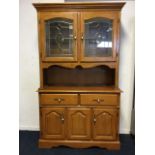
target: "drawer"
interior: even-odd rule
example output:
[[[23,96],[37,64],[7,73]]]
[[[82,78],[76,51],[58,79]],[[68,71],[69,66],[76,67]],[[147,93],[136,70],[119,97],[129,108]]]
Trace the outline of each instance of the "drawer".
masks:
[[[114,94],[81,94],[80,96],[80,100],[82,105],[117,105],[118,103],[118,95]]]
[[[68,105],[66,104],[70,105],[74,105],[78,103],[78,98],[77,94],[41,94],[40,97],[40,103],[43,105],[47,104],[54,105],[65,105],[63,104]]]

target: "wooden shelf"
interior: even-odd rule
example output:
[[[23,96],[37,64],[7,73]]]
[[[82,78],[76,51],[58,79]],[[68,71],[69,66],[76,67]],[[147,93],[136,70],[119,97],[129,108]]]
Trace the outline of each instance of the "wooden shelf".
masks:
[[[81,92],[86,93],[91,92],[95,93],[93,92],[109,93],[120,93],[122,92],[119,88],[110,86],[102,87],[89,87],[73,86],[67,86],[61,87],[63,86],[59,87],[61,86],[55,86],[51,87],[48,87],[40,88],[39,87],[38,92],[43,93],[50,93],[54,92],[61,93],[59,92],[63,93],[66,92],[66,93],[70,92],[71,93],[76,93]]]

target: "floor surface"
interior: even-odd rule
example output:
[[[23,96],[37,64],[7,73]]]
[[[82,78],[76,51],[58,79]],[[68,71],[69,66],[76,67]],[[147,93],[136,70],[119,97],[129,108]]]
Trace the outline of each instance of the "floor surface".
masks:
[[[75,149],[67,147],[62,146],[62,147],[53,148],[49,149],[39,149],[38,146],[39,132],[37,131],[20,131],[19,134],[19,149],[20,154],[18,155],[135,155],[135,145],[134,138],[130,135],[120,135],[121,147],[121,149],[117,151],[113,151],[99,148],[95,147],[83,149]]]

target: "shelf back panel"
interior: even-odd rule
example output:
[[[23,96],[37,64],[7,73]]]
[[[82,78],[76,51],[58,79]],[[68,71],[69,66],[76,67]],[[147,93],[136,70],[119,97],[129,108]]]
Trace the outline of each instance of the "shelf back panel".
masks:
[[[77,67],[73,69],[56,66],[53,66],[43,70],[44,78],[44,86],[113,86],[115,82],[115,69],[111,69],[105,66],[100,66],[92,68],[86,68],[86,69],[79,67]]]

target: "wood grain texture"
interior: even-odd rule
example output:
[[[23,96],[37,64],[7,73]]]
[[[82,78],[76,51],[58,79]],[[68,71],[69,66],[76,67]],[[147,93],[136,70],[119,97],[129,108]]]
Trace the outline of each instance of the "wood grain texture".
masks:
[[[39,95],[40,131],[39,148],[47,148],[56,147],[62,145],[78,148],[92,147],[95,146],[110,149],[119,149],[120,145],[118,131],[119,133],[119,118],[120,96],[121,91],[118,87],[119,57],[120,31],[120,12],[125,3],[86,3],[51,3],[53,4],[45,3],[37,3],[33,4],[37,11],[38,19],[39,49],[40,77],[40,87],[38,90]],[[84,24],[85,20],[94,19],[97,18],[104,18],[112,20],[113,25],[112,40],[112,55],[108,57],[100,57],[98,56],[86,57],[84,52],[84,43],[81,38],[85,32]],[[45,21],[57,18],[73,20],[73,35],[76,36],[73,47],[73,55],[68,57],[48,57],[45,52],[46,46],[45,39]],[[45,71],[52,67],[58,68],[55,70],[50,71],[45,75]],[[98,68],[106,67],[109,69],[102,71]],[[68,72],[65,70],[73,70],[76,72]],[[80,71],[76,71],[78,67]],[[64,69],[58,69],[59,67]],[[96,85],[100,83],[102,85]]]
[[[106,66],[99,66],[91,68],[83,68],[79,67],[79,66],[73,69],[56,66],[52,66],[47,69],[44,69],[44,85],[49,86],[114,86],[115,80],[115,70],[110,68]],[[62,77],[64,78],[59,78]]]
[[[44,13],[40,13],[39,19],[40,29],[40,35],[43,37],[40,37],[41,41],[41,45],[40,48],[41,48],[40,50],[42,51],[41,60],[45,62],[58,62],[73,61],[73,62],[77,61],[77,42],[75,39],[73,46],[73,56],[69,57],[47,57],[46,55],[46,51],[45,46],[46,48],[46,44],[45,39],[46,41],[45,34],[45,29],[46,31],[45,25],[45,21],[57,18],[68,19],[72,20],[73,22],[73,35],[77,36],[77,13],[75,12],[56,12],[58,13],[54,12],[42,12]]]
[[[41,116],[42,132],[42,136],[40,137],[47,139],[64,139],[65,137],[65,123],[66,125],[65,117],[65,113],[64,108],[42,108],[41,111]]]
[[[125,4],[125,2],[117,3],[99,3],[93,2],[95,3],[91,2],[92,3],[88,2],[84,2],[82,3],[76,2],[78,3],[74,2],[72,3],[68,2],[66,3],[41,3],[43,4],[39,3],[33,3],[33,6],[39,11],[43,11],[55,9],[95,9],[110,10],[121,10],[121,9]]]
[[[39,88],[37,91],[40,93],[55,93],[53,92],[57,93],[59,92],[66,93],[70,92],[71,93],[79,92],[86,93],[91,93],[89,92],[94,93],[92,92],[97,93],[95,92],[102,93],[120,93],[122,92],[119,88],[115,87],[99,87],[101,86],[95,87],[84,87],[80,86],[82,87],[78,86],[80,87],[68,86],[69,87],[65,86],[66,87],[58,86],[60,87],[54,86],[56,87],[52,86],[54,87],[47,87]]]
[[[118,105],[118,96],[115,94],[80,94],[80,103],[83,105],[105,105],[103,106],[108,105],[114,106]]]
[[[116,125],[117,121],[116,117],[117,113],[116,109],[110,109],[98,108],[94,108],[93,111],[94,122],[93,125],[93,139],[96,140],[115,140],[116,138],[117,133],[116,132]]]
[[[51,62],[46,62],[42,63],[42,66],[44,69],[47,68],[54,66],[59,66],[73,69],[77,67],[87,68],[91,68],[99,66],[106,66],[112,69],[112,68],[115,69],[116,69],[117,65],[116,62],[111,61],[109,62],[103,61],[105,62],[93,62],[87,63],[89,62],[85,63],[80,62],[76,63],[77,62],[73,63],[72,62],[68,63],[58,62],[60,63],[53,62],[55,63]]]
[[[108,57],[94,57],[96,56],[92,57],[85,57],[84,51],[85,49],[84,44],[84,40],[81,40],[81,54],[80,61],[83,62],[90,62],[88,61],[92,62],[97,61],[95,62],[111,61],[116,61],[116,48],[117,46],[116,41],[117,41],[115,37],[117,37],[117,23],[119,12],[113,11],[96,12],[94,14],[93,10],[92,12],[82,12],[81,15],[81,38],[84,33],[85,35],[85,26],[84,28],[85,22],[86,20],[100,18],[112,20],[113,26],[112,43],[113,47],[112,48],[112,56]]]
[[[84,148],[93,147],[97,146],[95,147],[105,148],[111,150],[111,149],[114,150],[119,150],[120,148],[120,142],[119,140],[113,141],[87,141],[69,140],[63,141],[65,140],[51,140],[39,139],[39,148],[50,148],[57,147],[61,145],[62,147],[62,145],[75,148]]]
[[[70,108],[67,110],[68,116],[68,137],[67,135],[68,139],[78,140],[89,139],[90,139],[91,135],[91,112],[90,108],[80,108],[74,107],[76,108]]]
[[[41,105],[76,105],[78,103],[78,99],[77,94],[41,94],[40,97],[40,101]]]

